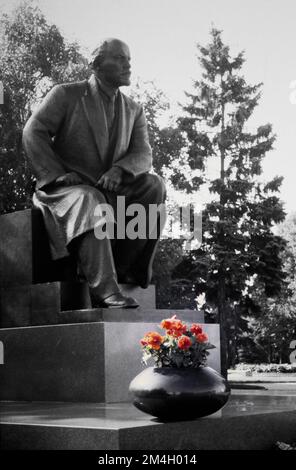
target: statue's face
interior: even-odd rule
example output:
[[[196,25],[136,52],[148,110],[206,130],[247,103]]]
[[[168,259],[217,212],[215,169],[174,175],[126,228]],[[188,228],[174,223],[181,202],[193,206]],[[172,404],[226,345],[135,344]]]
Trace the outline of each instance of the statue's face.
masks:
[[[124,43],[120,41],[115,41],[110,43],[104,57],[99,69],[100,78],[108,84],[112,86],[117,88],[120,86],[126,86],[130,85],[130,52],[128,46]]]

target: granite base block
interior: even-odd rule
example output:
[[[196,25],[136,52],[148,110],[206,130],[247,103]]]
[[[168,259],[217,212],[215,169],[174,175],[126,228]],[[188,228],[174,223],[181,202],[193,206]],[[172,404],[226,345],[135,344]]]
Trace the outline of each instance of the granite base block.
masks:
[[[73,280],[77,280],[77,264],[71,255],[56,261],[52,260],[49,244],[48,236],[46,231],[41,211],[37,209],[28,209],[6,214],[0,216],[0,285],[4,286],[27,285],[36,283]]]
[[[92,321],[102,321],[102,316],[97,314],[104,309],[92,309],[88,285],[84,282],[73,282],[55,282],[39,284],[9,286],[0,288],[0,328],[4,328],[56,324],[74,322],[85,322],[87,317]],[[155,286],[151,285],[146,289],[134,286],[124,284],[120,286],[124,294],[134,296],[138,300],[142,308],[155,308]],[[63,311],[68,312],[67,315],[63,316]],[[83,312],[76,315],[74,312]]]
[[[187,322],[195,322],[204,323],[204,316],[203,312],[195,310],[180,310],[166,309],[144,308],[139,307],[135,309],[110,309],[102,308],[67,311],[61,312],[59,318],[59,323],[67,324],[72,323],[99,322],[97,321],[110,322],[133,322],[131,323],[147,322],[160,323],[164,318],[168,318],[175,314],[181,319]]]
[[[16,286],[10,286],[0,288],[0,324],[1,328],[19,327],[36,325],[40,324],[49,323],[53,324],[57,323],[58,315],[61,309],[61,288],[60,283],[43,284]]]
[[[0,330],[0,339],[4,346],[4,364],[0,369],[0,379],[1,383],[0,400],[17,400],[32,401],[37,400],[74,401],[94,401],[94,396],[98,396],[96,401],[104,401],[104,347],[104,331],[103,324],[97,324],[95,329],[91,325],[52,326],[6,329]]]
[[[85,282],[77,282],[72,281],[68,282],[60,282],[61,312],[83,309],[92,309],[91,301],[90,297],[88,284]],[[155,308],[156,302],[155,286],[151,285],[146,289],[137,286],[126,284],[118,284],[123,294],[136,298],[143,309],[150,308]]]
[[[76,428],[57,426],[11,425],[0,425],[0,449],[5,450],[107,450],[119,450],[119,442],[118,433],[112,429],[108,430],[102,429],[83,428],[75,427]]]
[[[290,397],[281,396],[255,395],[249,394],[235,395],[235,390],[228,403],[219,413],[192,421],[163,423],[141,412],[130,404],[123,403],[113,404],[83,403],[3,403],[0,407],[0,429],[1,433],[0,448],[13,450],[22,449],[36,450],[40,449],[83,450],[187,450],[195,451],[204,450],[272,450],[276,441],[293,442],[296,438],[296,426],[295,395],[293,404]]]
[[[31,401],[45,401],[104,402],[108,403],[129,401],[128,387],[131,380],[142,370],[140,340],[146,332],[156,329],[158,324],[152,323],[127,323],[103,322],[101,323],[91,323],[4,329],[0,330],[0,340],[3,344],[5,361],[0,370],[1,387],[0,392],[0,400]],[[209,366],[220,372],[219,326],[214,324],[204,325],[205,330],[217,348],[211,351],[208,362]]]
[[[31,210],[25,210],[3,215],[0,216],[0,285],[3,286],[15,284],[31,284],[33,281],[32,246]]]
[[[26,326],[49,325],[68,323],[76,323],[90,321],[103,321],[106,316],[105,309],[92,309],[88,285],[84,282],[76,282],[56,282],[18,286],[9,286],[0,288],[0,328],[22,327]],[[125,284],[120,286],[123,292],[134,297],[139,301],[142,311],[146,309],[155,309],[155,286],[151,285],[146,289]],[[121,309],[116,315],[117,321],[119,315],[126,319],[126,316]],[[107,316],[112,315],[109,308]]]

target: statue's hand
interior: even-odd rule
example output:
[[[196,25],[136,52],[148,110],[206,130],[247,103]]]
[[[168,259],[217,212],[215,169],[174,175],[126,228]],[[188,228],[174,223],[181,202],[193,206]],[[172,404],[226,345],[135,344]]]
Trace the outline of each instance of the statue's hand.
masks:
[[[74,172],[70,172],[57,178],[55,181],[55,185],[68,186],[82,184],[83,184],[83,180],[81,179],[79,175]]]
[[[96,185],[97,186],[101,186],[103,189],[116,192],[119,188],[122,182],[123,178],[123,170],[119,167],[112,167],[105,173],[104,173],[98,181]]]

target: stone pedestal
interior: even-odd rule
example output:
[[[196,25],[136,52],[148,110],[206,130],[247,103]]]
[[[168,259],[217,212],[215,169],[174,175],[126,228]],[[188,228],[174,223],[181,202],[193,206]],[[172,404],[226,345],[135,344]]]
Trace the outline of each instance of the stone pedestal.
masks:
[[[54,281],[70,281],[77,280],[76,269],[76,264],[70,256],[57,261],[52,261],[49,246],[48,237],[45,228],[41,212],[36,209],[29,209],[0,216],[0,286],[29,285],[37,283],[44,283]]]
[[[101,321],[103,317],[98,313],[105,309],[92,309],[88,286],[87,283],[71,281],[73,282],[54,282],[41,284],[21,285],[8,286],[0,288],[0,327],[4,328],[71,323],[90,321]],[[125,284],[120,286],[123,292],[137,299],[142,309],[155,310],[155,289],[152,285],[145,289]]]
[[[120,450],[123,455],[125,450],[162,451],[169,457],[183,450],[186,455],[190,451],[196,453],[196,468],[200,468],[200,451],[207,450],[269,450],[274,450],[275,441],[290,442],[295,441],[296,413],[291,397],[262,395],[242,394],[236,395],[235,390],[227,405],[219,412],[207,417],[191,421],[163,423],[141,412],[130,404],[56,403],[5,403],[0,408],[0,429],[1,435],[0,448],[14,450],[94,450],[99,451]],[[157,459],[156,451],[153,458]]]
[[[0,400],[35,401],[107,402],[124,402],[129,401],[128,388],[130,382],[144,367],[141,363],[141,353],[140,340],[147,331],[158,330],[158,322],[134,322],[131,311],[125,321],[121,322],[106,320],[102,322],[23,328],[4,329],[0,330],[0,340],[3,344],[4,350],[4,364],[0,369],[0,379],[1,385]],[[219,330],[218,325],[202,325],[217,348],[211,351],[208,362],[209,366],[220,371]]]
[[[145,290],[128,285],[121,286],[123,291],[139,301],[140,307],[136,309],[92,309],[87,284],[77,280],[75,262],[69,257],[56,263],[51,260],[47,236],[40,211],[28,210],[0,216],[0,344],[3,349],[3,362],[0,366],[0,400],[12,402],[43,402],[77,404],[100,403],[101,409],[112,404],[116,417],[120,411],[120,406],[130,401],[128,391],[129,383],[142,369],[140,340],[147,331],[158,330],[160,321],[175,314],[184,321],[204,323],[202,312],[191,310],[160,310],[155,308],[155,287],[151,286]],[[35,434],[38,423],[22,427],[19,433],[14,430],[18,426],[15,422],[4,426],[7,437],[4,448],[31,448],[21,444],[30,441],[31,431]],[[216,349],[210,351],[208,365],[220,372],[220,354],[219,325],[202,325]],[[96,444],[91,448],[121,448],[115,441],[111,445],[108,436],[114,438],[109,429],[95,433]],[[53,438],[61,441],[61,448],[73,448],[73,438],[63,431],[59,438],[55,429]],[[56,446],[51,440],[47,448]],[[38,440],[37,448],[43,447]]]

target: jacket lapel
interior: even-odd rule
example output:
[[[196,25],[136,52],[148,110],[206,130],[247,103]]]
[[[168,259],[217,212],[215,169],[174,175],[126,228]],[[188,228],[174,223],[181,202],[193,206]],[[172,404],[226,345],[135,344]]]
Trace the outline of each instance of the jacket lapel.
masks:
[[[109,141],[107,121],[103,104],[98,90],[95,76],[91,75],[90,79],[88,81],[88,87],[85,94],[82,98],[82,102],[84,110],[86,114],[89,124],[92,130],[95,141],[100,155],[103,162],[107,154]]]
[[[118,109],[119,115],[118,124],[117,139],[115,148],[114,152],[113,161],[114,162],[121,158],[127,150],[131,132],[131,111],[129,107],[125,101],[121,93],[119,91],[119,111]]]

